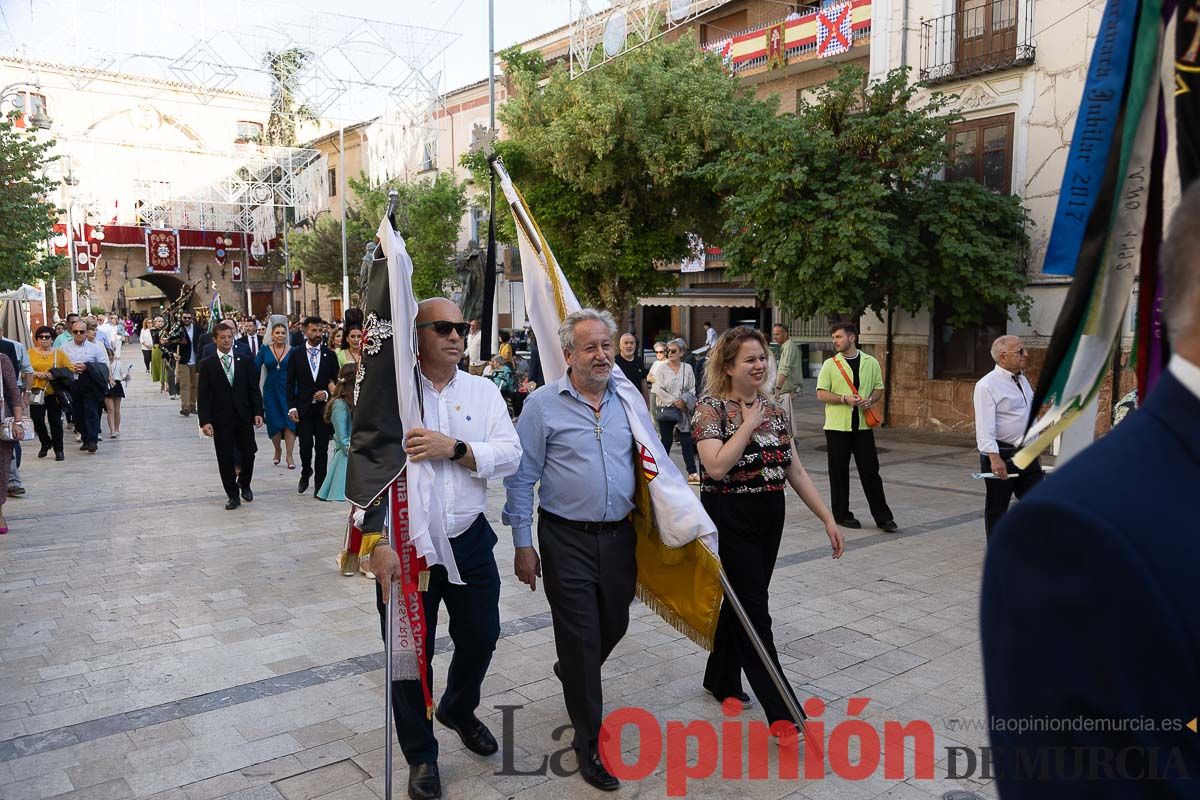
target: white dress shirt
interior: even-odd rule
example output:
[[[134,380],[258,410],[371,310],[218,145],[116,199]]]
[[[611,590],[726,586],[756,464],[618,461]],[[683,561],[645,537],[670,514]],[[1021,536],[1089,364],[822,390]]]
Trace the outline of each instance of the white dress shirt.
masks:
[[[429,517],[431,528],[442,525],[448,538],[454,538],[466,530],[487,507],[487,480],[504,478],[515,473],[520,463],[522,450],[504,399],[492,381],[457,370],[454,378],[438,393],[430,380],[422,375],[424,407],[423,419],[427,428],[468,444],[474,457],[476,469],[471,471],[460,463],[441,459],[430,462],[434,469],[435,480]]]
[[[997,442],[1002,441],[1012,445],[1018,445],[1027,429],[1033,397],[1033,389],[1024,374],[1015,374],[997,365],[993,370],[978,381],[974,390],[974,405],[977,445],[979,451],[984,454],[998,454],[999,449]]]
[[[1192,363],[1176,353],[1172,355],[1168,365],[1168,369],[1174,377],[1182,383],[1196,398],[1200,400],[1200,366]]]
[[[470,365],[475,366],[485,363],[481,359],[481,330],[476,331],[468,334],[467,341],[467,351]]]

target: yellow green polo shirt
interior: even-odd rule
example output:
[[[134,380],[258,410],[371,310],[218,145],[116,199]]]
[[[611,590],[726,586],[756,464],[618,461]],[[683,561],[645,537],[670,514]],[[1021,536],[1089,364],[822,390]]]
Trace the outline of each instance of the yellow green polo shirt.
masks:
[[[839,395],[846,395],[854,393],[834,362],[835,358],[839,361],[847,376],[853,377],[853,371],[842,355],[838,354],[823,363],[817,382],[817,388]],[[875,358],[860,350],[859,354],[859,382],[858,391],[861,397],[868,397],[877,390],[883,389],[882,372],[878,362]],[[825,430],[851,432],[852,418],[853,407],[845,404],[827,404],[825,406]],[[859,430],[868,430],[866,424],[862,421],[860,412]]]

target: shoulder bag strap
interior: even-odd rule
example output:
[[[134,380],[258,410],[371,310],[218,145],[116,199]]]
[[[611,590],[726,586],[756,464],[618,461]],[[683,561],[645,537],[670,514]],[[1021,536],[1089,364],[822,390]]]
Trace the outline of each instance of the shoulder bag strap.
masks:
[[[836,355],[833,360],[847,384],[855,395],[859,394],[858,389],[856,388],[849,375],[843,366],[838,360]]]

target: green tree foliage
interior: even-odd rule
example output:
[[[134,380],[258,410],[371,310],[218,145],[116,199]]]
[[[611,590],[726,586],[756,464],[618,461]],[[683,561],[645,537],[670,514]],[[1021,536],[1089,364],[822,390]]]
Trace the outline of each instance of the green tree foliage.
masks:
[[[394,182],[375,188],[369,187],[365,179],[352,179],[349,184],[361,203],[353,223],[348,223],[348,231],[364,241],[374,238],[387,207],[389,190],[396,189],[398,194],[395,218],[398,231],[405,239],[406,246],[414,265],[413,288],[418,299],[444,294],[446,281],[454,276],[453,263],[462,220],[467,210],[466,185],[458,181],[452,173],[442,172],[432,179],[418,180],[410,183]]]
[[[587,302],[621,313],[638,297],[676,285],[676,272],[659,270],[656,265],[678,261],[689,254],[687,235],[692,232],[709,241],[719,232],[718,197],[703,170],[734,144],[736,131],[772,119],[775,106],[755,100],[724,73],[717,57],[701,52],[693,35],[671,43],[660,41],[631,52],[572,81],[563,65],[546,72],[539,56],[511,49],[500,54],[514,91],[499,113],[507,137],[496,146],[576,292]],[[487,164],[481,155],[466,157],[480,187],[487,187]],[[516,241],[511,219],[500,201],[497,217],[503,239]]]
[[[352,200],[347,207],[347,257],[352,293],[361,294],[358,282],[362,257],[368,242],[373,242],[387,206],[389,189],[398,190],[396,222],[414,264],[414,293],[420,298],[443,294],[445,281],[453,276],[453,260],[461,221],[467,207],[465,186],[448,173],[440,173],[433,179],[371,187],[364,178],[349,179]],[[342,276],[341,220],[329,214],[322,214],[313,227],[288,231],[289,254],[293,268],[304,270],[307,279],[340,292]]]
[[[27,131],[17,128],[11,116],[0,121],[0,255],[0,289],[10,289],[50,276],[57,270],[66,266],[66,259],[48,253],[47,244],[58,216],[56,207],[44,199],[55,187],[55,182],[44,175],[45,167],[54,157],[47,155],[55,142],[39,142]]]
[[[906,70],[893,70],[885,80],[868,85],[863,69],[849,66],[818,92],[816,103],[745,129],[710,173],[723,195],[724,253],[732,269],[753,279],[794,315],[883,313],[890,309],[919,310],[938,297],[948,304],[951,324],[976,323],[989,307],[1015,306],[1024,320],[1030,308],[1022,265],[1028,242],[1025,210],[1016,196],[1001,196],[972,181],[946,182],[936,178],[949,159],[948,128],[960,118],[950,111],[953,98],[934,92],[918,103],[918,86],[909,85]]]

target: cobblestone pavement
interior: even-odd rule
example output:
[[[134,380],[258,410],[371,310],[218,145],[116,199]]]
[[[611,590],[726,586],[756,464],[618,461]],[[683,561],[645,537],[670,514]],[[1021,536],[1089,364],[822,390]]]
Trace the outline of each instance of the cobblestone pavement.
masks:
[[[0,800],[38,800],[51,797],[265,800],[372,800],[383,795],[382,660],[372,588],[365,578],[341,578],[334,567],[347,508],[296,495],[296,473],[271,465],[271,446],[261,433],[253,503],[226,513],[211,445],[144,376],[137,374],[125,402],[124,434],[91,457],[70,446],[64,464],[26,450],[23,474],[29,493],[6,504],[12,532],[0,541]],[[982,489],[966,477],[978,462],[968,443],[884,432],[880,436],[884,480],[902,531],[888,536],[871,527],[847,532],[848,553],[832,562],[822,529],[794,495],[771,593],[775,635],[787,673],[803,697],[823,697],[826,737],[847,717],[847,696],[871,698],[862,716],[881,730],[883,721],[928,720],[936,735],[934,779],[887,780],[881,767],[864,780],[778,778],[776,745],[769,746],[771,779],[732,781],[718,777],[735,764],[727,757],[711,778],[687,783],[688,797],[917,800],[960,789],[995,798],[992,784],[946,779],[946,747],[985,745],[983,700],[976,608],[983,550]],[[562,751],[570,736],[553,735],[567,720],[559,686],[551,674],[554,651],[546,599],[513,579],[511,538],[499,522],[503,487],[492,486],[487,514],[499,535],[502,635],[485,686],[479,715],[499,735],[505,726],[500,706],[512,706],[511,767],[466,753],[455,736],[438,728],[446,798],[554,798],[598,795],[577,777],[537,773],[544,756]],[[604,668],[606,707],[641,706],[662,719],[723,721],[721,708],[700,688],[704,654],[635,601],[629,633]],[[819,486],[826,488],[823,438],[815,404],[805,416],[800,452]],[[665,754],[648,778],[625,782],[617,797],[664,797],[668,792]],[[407,775],[397,746],[396,798],[403,797]],[[435,685],[441,685],[449,657],[440,651],[435,660]],[[870,519],[857,485],[851,493],[860,519]],[[910,740],[905,775],[914,774]],[[571,770],[574,757],[551,759]]]

